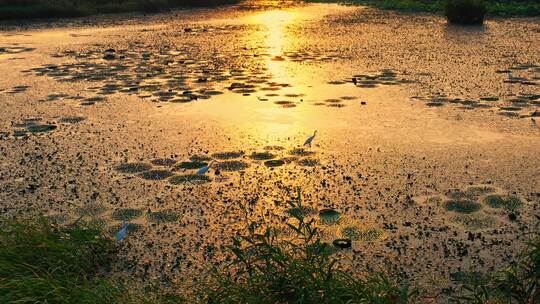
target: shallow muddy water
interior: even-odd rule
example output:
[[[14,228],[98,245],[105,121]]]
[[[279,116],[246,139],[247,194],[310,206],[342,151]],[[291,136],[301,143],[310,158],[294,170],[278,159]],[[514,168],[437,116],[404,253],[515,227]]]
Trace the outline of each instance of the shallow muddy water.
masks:
[[[306,214],[316,219],[326,241],[346,237],[353,240],[352,249],[339,251],[345,266],[391,265],[434,293],[450,284],[450,276],[469,269],[489,270],[513,259],[522,246],[522,234],[533,226],[540,201],[540,52],[540,27],[538,19],[489,20],[483,28],[448,27],[442,18],[428,15],[393,14],[365,8],[334,5],[300,5],[280,9],[273,6],[191,10],[151,16],[98,17],[46,25],[35,24],[26,29],[6,26],[0,37],[0,206],[5,214],[16,216],[43,213],[64,224],[79,218],[104,226],[114,234],[124,220],[130,221],[118,273],[159,280],[172,288],[186,278],[196,278],[210,260],[219,260],[233,233],[247,224],[239,206],[247,207],[249,219],[282,225],[288,213],[282,202],[295,195],[297,186],[302,189]],[[207,174],[194,174],[214,160]],[[312,146],[302,145],[317,130]]]

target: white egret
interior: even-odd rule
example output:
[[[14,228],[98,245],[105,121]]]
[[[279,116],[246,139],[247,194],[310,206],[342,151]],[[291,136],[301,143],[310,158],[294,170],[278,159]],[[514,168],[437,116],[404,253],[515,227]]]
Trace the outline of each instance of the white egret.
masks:
[[[317,131],[318,130],[315,130],[312,136],[309,136],[304,143],[304,146],[309,145],[311,147],[312,142],[314,139],[316,135]]]
[[[196,172],[196,174],[205,175],[203,174],[207,173],[210,168],[214,162],[215,161],[211,161],[208,165],[203,167]]]
[[[116,236],[116,240],[120,242],[123,241],[127,233],[127,229],[129,224],[130,223],[124,222],[121,229],[117,232]]]

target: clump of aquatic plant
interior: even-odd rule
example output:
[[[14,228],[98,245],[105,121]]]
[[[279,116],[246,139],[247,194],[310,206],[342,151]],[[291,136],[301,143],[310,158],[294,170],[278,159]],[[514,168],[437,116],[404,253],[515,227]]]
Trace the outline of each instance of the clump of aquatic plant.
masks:
[[[349,239],[353,240],[368,241],[366,242],[377,240],[383,236],[383,230],[373,227],[366,227],[362,228],[354,226],[346,226],[341,229],[341,234]]]
[[[264,162],[265,166],[270,167],[277,167],[281,166],[285,164],[285,161],[280,159],[276,160],[269,160]]]
[[[108,227],[107,228],[107,232],[111,237],[115,237],[119,231],[123,228],[124,223],[117,223],[113,225]],[[127,225],[126,234],[129,235],[138,231],[142,229],[144,227],[140,224],[136,223],[126,223]]]
[[[135,162],[137,163],[123,163],[118,165],[114,167],[115,170],[121,173],[131,174],[136,173],[147,171],[151,169],[151,165],[150,164]]]
[[[445,206],[446,210],[450,211],[454,211],[460,213],[470,213],[475,212],[481,209],[481,205],[476,202],[470,200],[464,199],[457,199],[455,200],[450,200],[445,203]]]
[[[484,198],[485,201],[490,207],[495,208],[502,208],[508,210],[515,210],[521,208],[523,204],[521,200],[516,196],[510,195],[506,196],[496,195],[490,195]]]
[[[240,171],[246,169],[248,166],[248,164],[242,161],[234,160],[230,160],[228,161],[224,161],[220,162],[215,165],[216,169],[226,171]]]
[[[494,188],[487,186],[473,186],[468,188],[463,192],[463,196],[461,197],[472,199],[470,200],[475,200],[484,195],[491,193],[492,193],[496,190]]]
[[[452,300],[457,303],[508,303],[531,304],[539,303],[540,295],[540,236],[539,232],[540,224],[540,217],[536,216],[538,221],[534,230],[528,233],[532,235],[526,243],[526,248],[520,255],[517,261],[513,263],[509,266],[486,276],[482,276],[482,279],[466,280],[461,282],[461,287],[457,294],[452,297]]]
[[[56,129],[58,127],[54,125],[44,124],[46,125],[31,125],[27,127],[27,130],[33,133],[43,133],[52,131]]]
[[[167,178],[173,175],[173,173],[167,170],[148,170],[150,171],[146,171],[139,174],[140,177],[147,180],[162,180]]]
[[[487,10],[485,2],[482,0],[447,0],[445,4],[445,14],[449,22],[455,24],[482,24],[484,20]]]
[[[175,168],[175,169],[179,170],[180,169],[199,169],[209,164],[206,162],[194,161],[190,161],[192,162],[182,162],[176,165]]]
[[[298,161],[298,165],[299,164],[302,166],[313,167],[318,165],[319,163],[320,162],[316,159],[310,158],[305,158],[307,159],[302,159]]]
[[[200,184],[207,183],[211,181],[211,178],[205,175],[199,174],[187,174],[183,175],[176,175],[169,178],[169,182],[174,185],[191,184]]]
[[[453,222],[458,223],[462,225],[467,229],[473,230],[477,229],[481,229],[493,226],[495,222],[495,219],[489,216],[481,216],[466,214],[459,214],[449,219]]]
[[[289,152],[291,155],[302,156],[307,156],[315,154],[315,152],[314,151],[310,151],[303,148],[294,148],[294,149],[289,151]]]
[[[76,211],[78,214],[86,216],[96,216],[101,214],[106,211],[106,207],[102,204],[98,203],[88,203],[77,208]]]
[[[289,213],[290,219],[287,225],[294,233],[293,237],[285,238],[280,237],[279,229],[274,227],[265,227],[255,228],[257,225],[248,225],[247,232],[235,238],[230,250],[233,255],[232,261],[222,270],[216,270],[213,282],[206,286],[203,295],[207,303],[255,303],[259,304],[272,303],[410,303],[414,295],[406,282],[392,279],[383,272],[370,272],[364,276],[355,276],[341,269],[337,260],[332,254],[336,249],[321,240],[313,219],[308,220],[302,212]],[[302,209],[300,190],[297,197],[287,203],[291,209]]]
[[[224,160],[233,159],[238,158],[244,155],[244,152],[242,151],[232,151],[230,152],[222,152],[214,153],[212,156],[217,159]]]
[[[328,209],[323,209],[319,211],[319,218],[321,223],[327,225],[331,225],[337,223],[340,218],[340,214],[337,210],[326,208]]]
[[[142,215],[143,211],[139,209],[125,208],[127,209],[117,209],[113,211],[112,216],[113,219],[121,221],[125,221],[132,220],[132,219],[140,217]]]
[[[175,165],[177,161],[173,159],[167,158],[160,158],[151,160],[152,165],[161,166],[171,166]]]
[[[255,152],[251,154],[250,157],[251,158],[255,160],[268,160],[276,157],[275,156],[275,155],[269,152]]]
[[[171,210],[162,210],[164,211],[150,212],[147,213],[147,217],[150,222],[161,223],[174,222],[178,220],[179,219],[179,215],[175,212]]]

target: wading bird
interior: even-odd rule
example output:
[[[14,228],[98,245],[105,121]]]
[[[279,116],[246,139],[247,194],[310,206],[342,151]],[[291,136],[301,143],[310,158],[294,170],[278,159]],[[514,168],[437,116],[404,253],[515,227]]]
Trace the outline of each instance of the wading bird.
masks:
[[[205,175],[203,174],[207,173],[210,168],[214,162],[215,161],[211,161],[208,165],[203,167],[196,172],[196,174]]]
[[[514,81],[514,77],[512,73],[513,72],[509,70],[508,73],[508,81]]]
[[[309,136],[304,143],[304,146],[309,145],[311,147],[312,142],[314,139],[316,135],[317,131],[315,130],[312,136]]]
[[[116,240],[120,242],[123,241],[127,233],[127,229],[129,224],[126,222],[124,222],[121,229],[117,232],[116,236]]]

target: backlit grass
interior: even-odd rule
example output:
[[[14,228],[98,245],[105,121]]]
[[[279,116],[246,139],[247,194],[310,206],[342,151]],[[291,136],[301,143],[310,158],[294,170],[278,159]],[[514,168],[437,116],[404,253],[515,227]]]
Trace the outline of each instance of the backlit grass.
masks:
[[[411,288],[407,281],[385,271],[361,270],[362,275],[353,274],[343,269],[335,253],[341,249],[321,240],[314,219],[309,218],[302,212],[291,212],[288,227],[292,234],[282,235],[279,228],[248,224],[245,232],[238,234],[228,252],[232,257],[226,265],[212,266],[216,261],[210,261],[204,273],[213,273],[208,283],[203,283],[195,298],[186,300],[160,288],[129,288],[111,277],[110,269],[116,258],[117,246],[111,237],[106,236],[100,227],[87,224],[82,220],[63,226],[52,224],[45,218],[22,220],[0,219],[0,303],[240,303],[244,304],[305,303],[418,303],[417,291]],[[530,237],[524,252],[509,266],[493,273],[463,272],[454,273],[451,278],[461,286],[451,294],[451,301],[458,303],[516,303],[531,304],[540,299],[540,238],[537,227],[529,232]],[[300,192],[297,197],[289,202],[286,208],[303,211]],[[159,286],[159,282],[148,282],[149,286]],[[174,289],[181,290],[187,286],[178,285]]]
[[[535,229],[528,233],[530,235],[529,239],[526,243],[526,249],[520,254],[519,258],[510,265],[497,271],[483,275],[466,276],[470,279],[461,282],[461,288],[453,295],[452,300],[457,303],[473,303],[477,304],[490,303],[509,303],[532,304],[540,303],[540,236],[539,232],[540,224],[540,217],[537,216],[538,222]]]
[[[236,238],[230,250],[234,255],[233,261],[222,270],[217,270],[214,284],[205,288],[204,297],[208,303],[251,303],[255,304],[292,303],[414,303],[414,295],[406,281],[388,275],[383,272],[372,272],[364,276],[356,276],[339,268],[339,261],[331,255],[337,249],[321,241],[318,230],[314,225],[314,220],[308,220],[301,211],[289,213],[292,224],[288,225],[294,232],[294,237],[285,239],[281,237],[278,229],[270,227],[257,231],[250,229],[245,234]],[[300,192],[298,197],[288,203],[291,209],[302,209]]]
[[[86,227],[63,228],[52,225],[42,217],[34,220],[20,221],[2,220],[0,232],[0,303],[111,303],[131,300],[121,286],[101,275],[107,272],[110,265],[110,257],[115,249],[115,245],[96,228]]]

